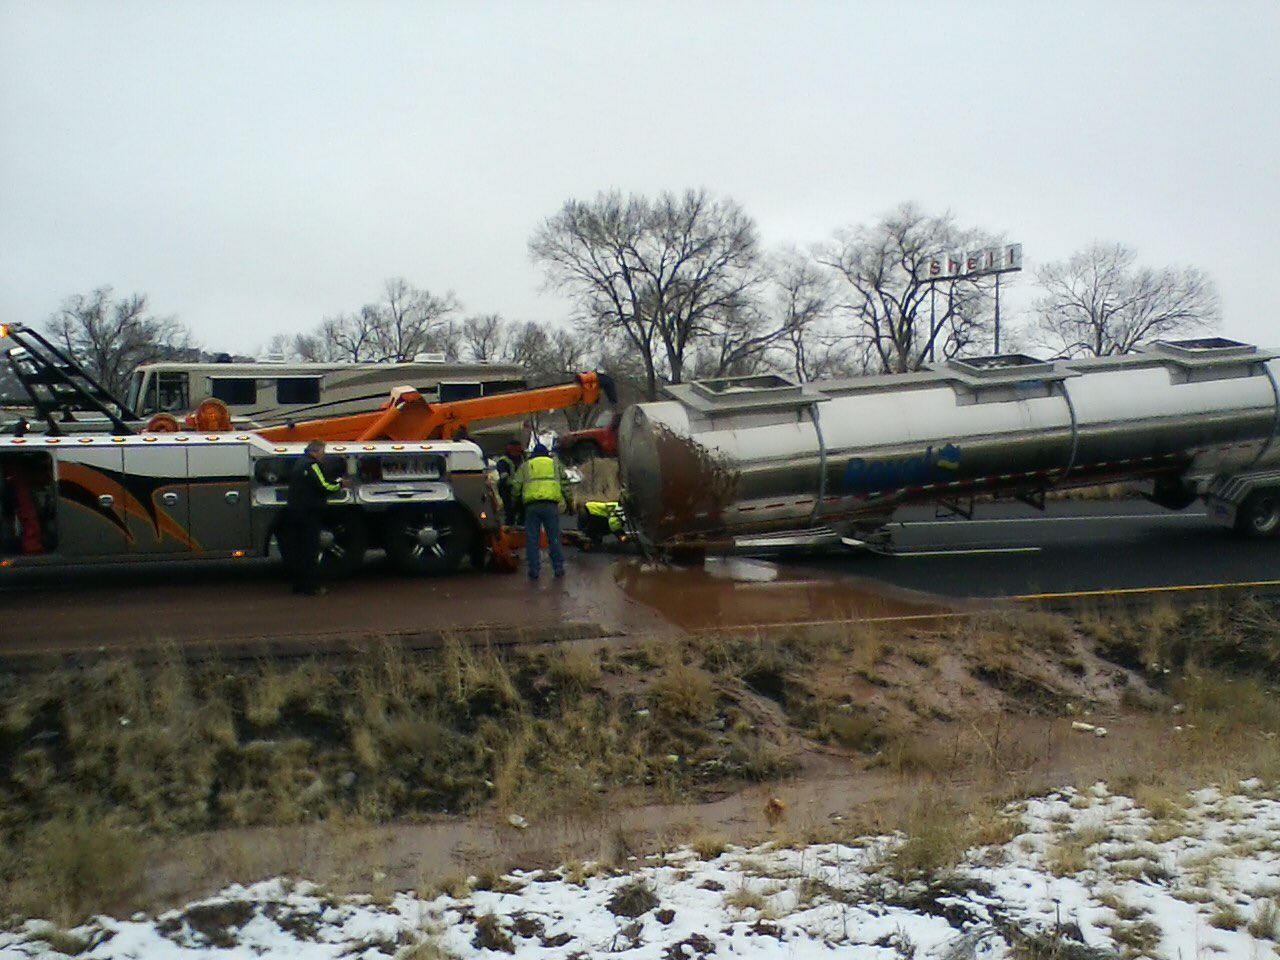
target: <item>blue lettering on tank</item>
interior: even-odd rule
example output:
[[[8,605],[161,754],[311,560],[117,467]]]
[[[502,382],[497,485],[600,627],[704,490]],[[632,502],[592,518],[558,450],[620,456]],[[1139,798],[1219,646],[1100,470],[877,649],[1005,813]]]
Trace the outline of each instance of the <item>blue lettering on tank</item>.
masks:
[[[875,493],[938,482],[948,482],[954,479],[960,467],[961,453],[960,447],[952,442],[936,450],[931,446],[917,456],[877,460],[869,460],[859,457],[849,459],[844,472],[844,488],[846,493]]]

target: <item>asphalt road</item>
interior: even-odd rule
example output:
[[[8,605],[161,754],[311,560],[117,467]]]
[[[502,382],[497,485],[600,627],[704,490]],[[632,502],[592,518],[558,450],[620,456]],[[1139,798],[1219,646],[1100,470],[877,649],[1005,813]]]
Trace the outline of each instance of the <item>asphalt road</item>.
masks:
[[[1280,590],[1280,538],[1249,540],[1211,522],[1198,507],[1174,513],[1141,501],[1066,501],[1050,504],[1044,513],[1018,503],[979,504],[972,519],[938,518],[931,507],[905,508],[894,518],[892,555],[849,555],[810,563],[815,568],[878,579],[901,587],[960,597],[1004,597],[1049,594],[1158,590],[1172,593],[1190,587],[1220,589],[1247,583],[1252,590]]]

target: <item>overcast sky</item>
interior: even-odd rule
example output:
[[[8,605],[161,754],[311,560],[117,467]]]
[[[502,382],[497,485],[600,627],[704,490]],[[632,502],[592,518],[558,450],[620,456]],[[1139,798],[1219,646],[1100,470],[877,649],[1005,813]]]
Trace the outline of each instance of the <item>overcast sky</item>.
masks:
[[[1210,272],[1222,295],[1225,335],[1280,347],[1269,288],[1280,259],[1280,2],[1254,2],[757,2],[269,2],[0,2],[0,319],[41,323],[66,295],[109,283],[119,293],[146,292],[156,313],[179,315],[208,349],[256,352],[272,333],[308,330],[324,316],[374,301],[388,276],[459,297],[468,313],[499,312],[512,319],[563,320],[568,305],[546,293],[526,251],[531,231],[565,202],[611,188],[649,193],[699,186],[737,201],[755,218],[765,243],[808,246],[909,200],[1023,244],[1027,267],[1065,257],[1094,240],[1125,241],[1149,265],[1192,264]]]

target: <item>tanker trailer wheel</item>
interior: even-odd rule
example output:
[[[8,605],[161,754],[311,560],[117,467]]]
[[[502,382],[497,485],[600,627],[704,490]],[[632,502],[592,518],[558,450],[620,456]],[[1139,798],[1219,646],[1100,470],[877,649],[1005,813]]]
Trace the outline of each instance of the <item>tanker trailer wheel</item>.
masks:
[[[387,554],[393,565],[402,572],[417,575],[437,575],[455,571],[473,551],[475,535],[472,523],[463,511],[451,506],[401,508],[388,513],[384,538]]]
[[[1270,488],[1255,491],[1247,497],[1238,510],[1235,527],[1238,532],[1257,538],[1273,536],[1280,532],[1280,489]]]
[[[319,543],[318,570],[320,577],[328,579],[340,579],[355,573],[363,564],[368,545],[368,532],[363,515],[354,511],[335,511],[324,514]]]

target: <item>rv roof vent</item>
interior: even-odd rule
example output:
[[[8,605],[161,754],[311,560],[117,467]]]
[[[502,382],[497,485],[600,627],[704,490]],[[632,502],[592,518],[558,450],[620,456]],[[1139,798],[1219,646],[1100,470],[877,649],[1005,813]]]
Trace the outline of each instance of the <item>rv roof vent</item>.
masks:
[[[281,353],[270,353],[263,357],[261,362],[282,364],[286,362],[285,354]]]
[[[414,355],[414,362],[431,363],[442,363],[446,362],[446,355],[442,352],[425,352]]]

